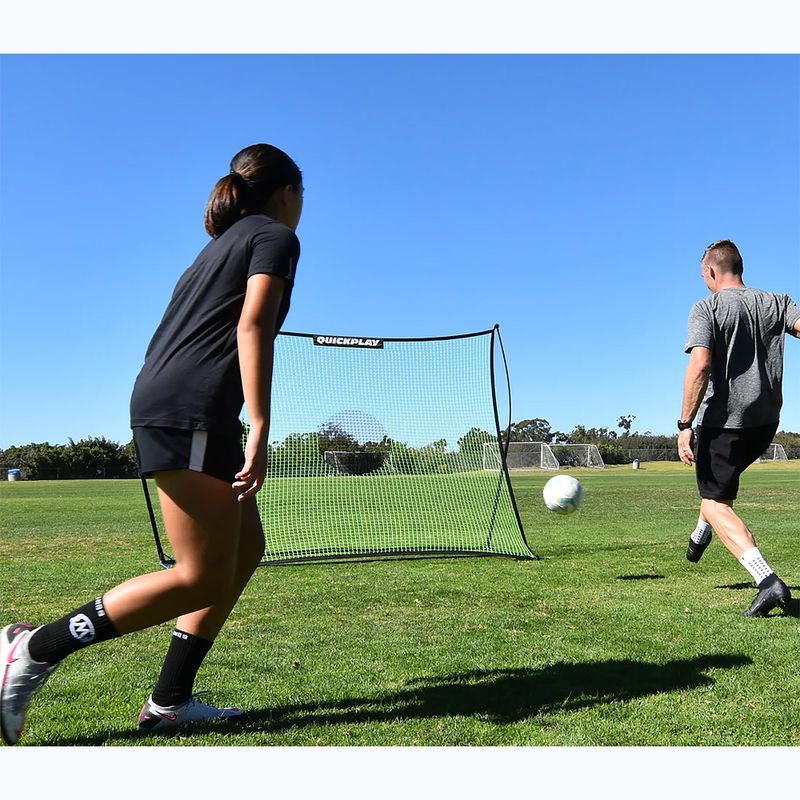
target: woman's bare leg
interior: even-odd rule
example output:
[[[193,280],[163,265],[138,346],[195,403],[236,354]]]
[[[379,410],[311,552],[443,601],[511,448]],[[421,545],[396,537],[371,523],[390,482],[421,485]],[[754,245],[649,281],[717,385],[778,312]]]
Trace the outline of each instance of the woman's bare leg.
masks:
[[[157,472],[156,479],[166,531],[176,562],[173,568],[136,577],[113,588],[103,596],[105,611],[119,633],[124,634],[150,627],[213,605],[231,593],[236,573],[241,507],[229,483],[202,473],[186,470]]]
[[[201,610],[182,615],[178,620],[176,626],[181,631],[212,641],[214,640],[227,619],[256,568],[263,558],[264,550],[264,534],[255,499],[251,498],[238,506],[242,509],[234,576],[229,589],[212,605]]]

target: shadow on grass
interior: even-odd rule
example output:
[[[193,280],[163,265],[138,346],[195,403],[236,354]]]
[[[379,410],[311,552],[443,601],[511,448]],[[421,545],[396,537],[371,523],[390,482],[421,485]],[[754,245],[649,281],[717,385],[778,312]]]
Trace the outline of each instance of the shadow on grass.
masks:
[[[616,577],[617,580],[631,581],[664,579],[666,577],[663,575],[649,574],[636,574],[634,575],[621,575]]]
[[[661,664],[624,660],[611,660],[581,663],[556,663],[540,669],[477,670],[459,674],[411,679],[402,689],[392,692],[313,703],[295,704],[248,712],[245,720],[234,723],[199,724],[150,738],[152,745],[167,744],[173,736],[184,738],[216,732],[220,733],[279,732],[313,726],[348,725],[450,717],[477,717],[496,724],[508,724],[554,713],[569,712],[661,693],[683,691],[713,684],[713,680],[703,673],[711,669],[733,669],[751,664],[752,660],[745,655],[719,654],[671,661]],[[100,745],[107,742],[140,741],[144,735],[134,731],[104,733],[55,742],[59,745]]]
[[[751,589],[755,591],[756,587],[755,582],[742,582],[739,583],[723,585],[719,585],[714,588],[719,589],[723,589],[738,590]],[[793,592],[797,591],[800,592],[800,586],[794,585],[789,585],[788,588]]]
[[[754,582],[741,582],[739,583],[723,585],[719,585],[714,588],[718,589],[742,590],[747,589],[756,589]]]
[[[789,601],[788,608],[784,611],[777,610],[780,613],[770,613],[766,618],[772,618],[786,616],[800,618],[800,600],[795,596]],[[755,587],[753,583],[740,583],[716,586],[717,589],[742,590],[749,589],[755,591]],[[800,586],[793,585],[788,588],[793,592],[800,592]]]

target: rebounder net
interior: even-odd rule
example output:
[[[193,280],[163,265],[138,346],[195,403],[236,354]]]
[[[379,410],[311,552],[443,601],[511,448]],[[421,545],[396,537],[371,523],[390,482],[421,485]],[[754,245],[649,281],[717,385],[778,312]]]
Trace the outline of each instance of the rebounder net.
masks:
[[[265,563],[375,556],[481,554],[532,558],[516,509],[512,488],[502,458],[487,470],[483,445],[499,442],[499,421],[495,388],[495,349],[500,343],[498,328],[478,333],[435,339],[380,339],[283,333],[276,338],[271,410],[268,477],[257,498],[266,538]]]
[[[266,546],[263,564],[373,557],[483,555],[537,558],[528,546],[516,506],[501,441],[495,373],[504,377],[508,390],[508,422],[510,426],[510,385],[499,328],[451,337],[419,339],[374,339],[281,332],[275,340],[268,476],[256,498],[265,533]],[[166,567],[175,562],[163,551],[147,484],[143,482],[161,564]],[[487,460],[487,444],[497,456]]]

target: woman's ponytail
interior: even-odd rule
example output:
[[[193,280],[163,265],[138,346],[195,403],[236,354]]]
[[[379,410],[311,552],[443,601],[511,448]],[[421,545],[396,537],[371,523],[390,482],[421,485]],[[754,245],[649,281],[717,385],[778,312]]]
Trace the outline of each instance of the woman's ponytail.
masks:
[[[212,191],[205,210],[204,219],[205,228],[210,235],[215,238],[219,236],[241,217],[247,209],[247,200],[250,192],[246,180],[237,172],[231,172],[216,183]]]

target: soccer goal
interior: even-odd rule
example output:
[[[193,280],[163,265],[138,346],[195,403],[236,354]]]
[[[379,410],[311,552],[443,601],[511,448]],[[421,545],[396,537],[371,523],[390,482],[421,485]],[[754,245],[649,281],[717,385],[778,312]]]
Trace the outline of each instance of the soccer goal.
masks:
[[[559,464],[548,444],[541,442],[509,442],[506,457],[506,464],[508,469],[534,469],[559,470]],[[488,443],[484,444],[484,470],[496,470],[501,462],[500,447],[495,443]]]
[[[346,475],[366,475],[370,473],[398,473],[392,462],[392,452],[390,448],[384,451],[335,450],[327,450],[322,454],[327,465]]]
[[[498,327],[491,330],[442,338],[398,339],[282,333],[276,338],[272,393],[268,476],[256,498],[266,537],[265,564],[358,558],[472,555],[501,555],[519,558],[536,558],[526,542],[507,469],[500,459],[487,466],[485,444],[499,448],[501,433],[497,389],[508,374]],[[163,552],[156,534],[162,565],[171,561]]]
[[[573,466],[581,467],[604,468],[605,465],[597,446],[593,444],[551,444],[550,449],[557,460],[560,467]]]
[[[762,454],[758,460],[759,462],[772,461],[784,461],[788,459],[784,446],[781,444],[773,443],[768,446],[766,451]]]

